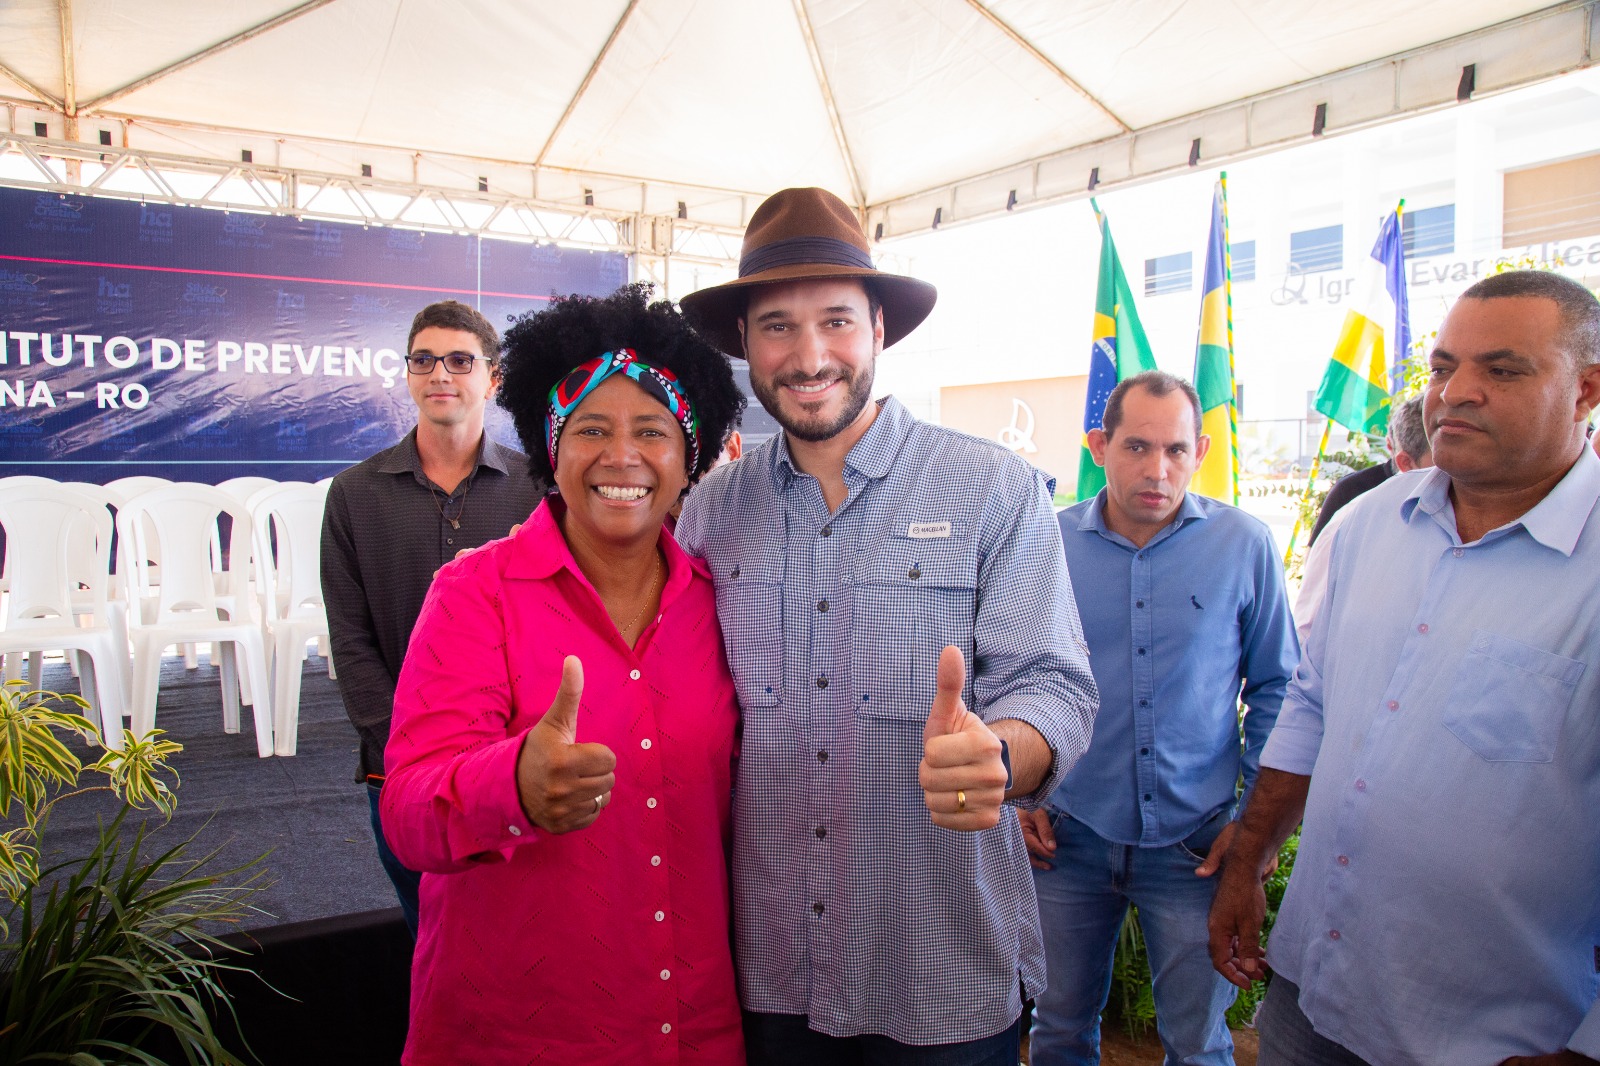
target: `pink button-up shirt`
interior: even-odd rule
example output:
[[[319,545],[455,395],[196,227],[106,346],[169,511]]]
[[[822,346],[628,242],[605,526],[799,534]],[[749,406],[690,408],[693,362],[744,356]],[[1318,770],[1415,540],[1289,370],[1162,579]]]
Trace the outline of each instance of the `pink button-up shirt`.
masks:
[[[737,711],[708,572],[665,535],[659,542],[668,566],[660,612],[632,649],[625,644],[570,552],[546,502],[518,533],[445,566],[432,585],[411,640],[397,688],[381,813],[386,838],[401,861],[423,873],[405,1063],[741,1063],[744,1057],[729,938],[730,788]],[[577,720],[578,740],[606,744],[617,756],[616,785],[603,814],[586,830],[550,835],[528,822],[519,803],[514,772],[524,734],[550,707],[567,654],[584,662],[584,688]]]

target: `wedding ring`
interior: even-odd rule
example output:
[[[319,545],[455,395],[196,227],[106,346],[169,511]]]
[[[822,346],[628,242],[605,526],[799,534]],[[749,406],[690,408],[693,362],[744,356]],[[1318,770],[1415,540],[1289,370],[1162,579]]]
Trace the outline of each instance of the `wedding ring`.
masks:
[[[604,803],[601,795],[597,795],[594,799],[596,811],[597,814],[603,809]]]
[[[967,804],[965,791],[959,789],[956,791],[957,807],[957,813],[965,813]]]

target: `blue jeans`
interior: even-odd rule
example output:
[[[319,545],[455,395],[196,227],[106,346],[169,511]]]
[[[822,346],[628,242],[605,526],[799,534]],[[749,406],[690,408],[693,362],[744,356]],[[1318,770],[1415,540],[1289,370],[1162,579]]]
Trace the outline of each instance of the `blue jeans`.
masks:
[[[1276,973],[1264,999],[1256,1023],[1260,1037],[1258,1066],[1370,1066],[1367,1062],[1338,1044],[1317,1033],[1298,1006],[1299,988]]]
[[[834,1037],[809,1029],[807,1016],[744,1012],[744,1026],[747,1060],[750,1066],[1017,1066],[1020,1059],[1020,1019],[998,1034],[972,1041],[924,1046],[903,1044],[881,1035]]]
[[[1030,1062],[1036,1066],[1097,1066],[1100,1060],[1100,1016],[1108,998],[1116,943],[1130,903],[1138,908],[1152,970],[1158,1031],[1168,1066],[1233,1066],[1233,1045],[1224,1016],[1237,991],[1215,971],[1209,958],[1207,920],[1216,880],[1197,878],[1194,872],[1229,819],[1224,810],[1183,842],[1157,849],[1111,843],[1061,811],[1050,811],[1057,847],[1053,870],[1033,871],[1047,958],[1047,989],[1036,998],[1030,1038]]]
[[[418,929],[418,905],[421,874],[404,866],[388,846],[381,827],[380,814],[381,781],[369,781],[367,787],[371,813],[371,825],[380,861],[396,892],[406,922],[415,940]]]

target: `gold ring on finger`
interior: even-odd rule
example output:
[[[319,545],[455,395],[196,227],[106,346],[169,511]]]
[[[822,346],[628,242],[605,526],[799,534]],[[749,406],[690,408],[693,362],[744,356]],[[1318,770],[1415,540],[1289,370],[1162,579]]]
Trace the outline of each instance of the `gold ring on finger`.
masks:
[[[965,813],[967,804],[966,793],[962,790],[958,789],[956,792],[957,808],[957,813]]]

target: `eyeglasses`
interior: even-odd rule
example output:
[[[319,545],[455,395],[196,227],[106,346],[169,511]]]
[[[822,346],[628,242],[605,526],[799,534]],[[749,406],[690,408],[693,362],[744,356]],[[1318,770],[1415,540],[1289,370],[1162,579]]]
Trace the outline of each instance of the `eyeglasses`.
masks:
[[[410,354],[405,357],[409,373],[420,375],[432,373],[436,364],[442,360],[448,372],[457,375],[471,373],[477,360],[481,358],[492,366],[492,361],[485,357],[463,352],[453,352],[441,357],[430,353]]]

